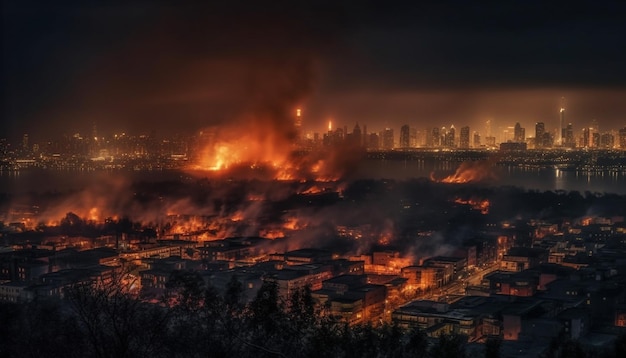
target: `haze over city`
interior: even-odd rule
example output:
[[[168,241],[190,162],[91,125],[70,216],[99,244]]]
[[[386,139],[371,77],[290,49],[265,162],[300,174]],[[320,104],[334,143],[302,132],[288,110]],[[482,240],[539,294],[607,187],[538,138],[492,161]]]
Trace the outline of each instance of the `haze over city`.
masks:
[[[299,107],[305,112],[304,130],[324,132],[328,119],[351,128],[357,121],[376,131],[405,124],[420,128],[428,125],[482,128],[489,118],[496,128],[520,123],[527,129],[542,121],[549,127],[557,127],[560,98],[567,97],[569,120],[579,129],[595,119],[605,128],[617,129],[626,125],[626,76],[621,66],[626,60],[626,50],[620,45],[625,28],[622,18],[624,5],[617,2],[560,5],[534,1],[517,4],[454,4],[383,5],[366,2],[260,3],[249,1],[222,3],[189,2],[181,6],[162,1],[141,1],[99,4],[70,1],[54,3],[42,1],[3,2],[3,118],[0,131],[6,137],[19,139],[26,132],[35,140],[48,140],[42,136],[68,134],[69,129],[87,133],[95,122],[103,134],[117,131],[191,134],[216,125],[251,122],[250,117],[269,114],[278,122]]]
[[[626,94],[625,4],[615,2],[557,5],[534,0],[522,2],[385,4],[359,1],[188,1],[142,0],[101,2],[24,0],[3,2],[2,106],[0,136],[0,357],[415,357],[616,358],[626,356]]]

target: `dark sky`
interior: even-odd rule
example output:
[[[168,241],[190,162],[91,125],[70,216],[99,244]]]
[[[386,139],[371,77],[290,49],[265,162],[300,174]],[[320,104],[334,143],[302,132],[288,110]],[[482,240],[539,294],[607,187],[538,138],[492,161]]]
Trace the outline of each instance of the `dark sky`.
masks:
[[[171,1],[36,1],[3,1],[2,121],[0,137],[16,138],[27,132],[37,140],[64,133],[89,133],[94,122],[102,135],[117,131],[171,133],[192,133],[209,126],[231,123],[258,111],[280,115],[304,108],[306,130],[323,130],[328,119],[351,128],[356,121],[372,130],[409,124],[421,129],[430,126],[468,125],[482,132],[485,119],[494,121],[494,131],[519,121],[528,128],[543,120],[549,128],[556,126],[561,95],[567,98],[567,118],[579,128],[597,118],[602,130],[626,126],[626,6],[618,2],[591,2],[587,4],[551,5],[544,1],[501,1],[476,6],[473,2],[418,2],[414,5],[375,4],[364,1]]]

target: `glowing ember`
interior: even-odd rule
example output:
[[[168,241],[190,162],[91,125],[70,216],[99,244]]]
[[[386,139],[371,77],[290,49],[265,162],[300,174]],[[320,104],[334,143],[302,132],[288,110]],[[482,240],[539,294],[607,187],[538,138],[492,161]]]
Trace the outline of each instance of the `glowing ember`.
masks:
[[[469,199],[467,200],[459,198],[456,198],[454,201],[455,203],[465,205],[469,205],[473,208],[472,209],[480,211],[482,215],[487,215],[489,212],[490,205],[490,201],[486,199]]]

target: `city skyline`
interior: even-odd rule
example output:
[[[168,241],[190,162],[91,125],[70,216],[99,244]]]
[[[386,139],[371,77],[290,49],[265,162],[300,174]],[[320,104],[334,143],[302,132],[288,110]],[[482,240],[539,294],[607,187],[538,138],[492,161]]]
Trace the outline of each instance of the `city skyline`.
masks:
[[[594,119],[616,129],[626,125],[626,80],[621,67],[626,55],[618,43],[625,27],[619,16],[623,5],[612,3],[601,6],[572,5],[565,8],[529,1],[522,6],[506,5],[475,7],[471,5],[448,6],[437,4],[377,8],[370,4],[318,2],[314,5],[296,5],[277,2],[270,5],[242,2],[235,5],[191,3],[184,7],[172,7],[161,1],[127,3],[123,5],[92,5],[69,1],[62,6],[35,1],[27,4],[5,4],[3,87],[5,109],[0,133],[18,139],[27,131],[35,140],[42,133],[58,133],[65,128],[95,122],[105,131],[138,132],[150,125],[158,132],[180,131],[183,135],[224,123],[247,125],[251,116],[282,124],[296,108],[303,108],[303,131],[320,131],[330,119],[351,126],[357,122],[374,127],[400,128],[405,123],[419,127],[431,122],[478,128],[489,118],[495,124],[520,122],[526,129],[541,121],[549,128],[559,127],[560,98],[567,98],[567,121],[579,128]]]

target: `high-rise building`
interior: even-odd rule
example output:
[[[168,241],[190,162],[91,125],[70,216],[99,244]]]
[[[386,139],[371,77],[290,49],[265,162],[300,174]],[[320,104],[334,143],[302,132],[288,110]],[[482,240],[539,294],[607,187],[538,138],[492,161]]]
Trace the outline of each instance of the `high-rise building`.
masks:
[[[612,133],[608,132],[607,133],[603,133],[600,137],[599,142],[599,147],[603,148],[610,149],[614,147],[614,137]]]
[[[599,125],[597,119],[593,119],[589,128],[590,136],[590,147],[597,148],[599,145],[599,135],[600,137],[599,129]]]
[[[412,148],[414,148],[418,146],[418,137],[420,134],[417,130],[416,128],[410,128],[409,142],[409,146]]]
[[[581,147],[586,148],[590,147],[591,145],[591,136],[589,128],[583,128],[582,137],[582,143]]]
[[[537,122],[535,126],[535,147],[538,148],[543,148],[544,146],[544,142],[545,126],[543,122]]]
[[[393,129],[389,128],[386,128],[382,133],[382,149],[387,150],[392,150],[394,147],[394,143],[395,139],[394,136]]]
[[[363,145],[362,133],[360,128],[358,122],[357,122],[353,130],[352,135],[352,140],[355,145],[359,146]]]
[[[402,148],[408,148],[411,146],[410,139],[410,127],[406,124],[401,127],[400,132],[400,138],[399,147]]]
[[[546,126],[542,123],[544,122],[538,122],[536,123],[535,124],[535,148],[543,148],[543,136],[546,131]]]
[[[28,134],[24,134],[22,140],[22,147],[23,151],[28,151],[29,149],[29,138]]]
[[[303,140],[302,129],[302,112],[300,108],[296,109],[296,115],[294,123],[294,127],[296,132],[296,142],[299,143]]]
[[[444,129],[445,134],[444,135],[445,137],[444,142],[446,147],[452,148],[456,146],[456,131],[454,125],[451,125],[450,130],[446,132]]]
[[[481,146],[481,141],[480,134],[476,131],[474,131],[473,134],[473,144],[474,148],[477,148]]]
[[[469,149],[470,145],[470,130],[469,126],[465,126],[460,129],[459,146],[459,148],[464,149]]]
[[[370,149],[376,150],[380,149],[380,144],[379,135],[375,134],[377,133],[371,132],[368,137],[368,141],[367,148]]]
[[[520,123],[519,122],[515,124],[514,131],[514,140],[512,141],[519,143],[525,142],[525,128],[521,127]]]
[[[434,147],[439,147],[441,144],[441,136],[440,131],[438,127],[434,127],[433,129],[432,127],[432,139],[431,146]]]
[[[626,127],[625,127],[619,130],[619,145],[621,149],[626,149]]]
[[[568,123],[568,124],[565,130],[565,146],[570,148],[574,148],[576,143],[575,142],[574,133],[572,125],[572,123]]]
[[[561,97],[561,104],[559,114],[559,128],[557,134],[559,136],[558,141],[558,145],[565,145],[566,133],[565,134],[566,129],[565,120],[565,97]]]

